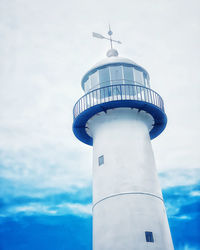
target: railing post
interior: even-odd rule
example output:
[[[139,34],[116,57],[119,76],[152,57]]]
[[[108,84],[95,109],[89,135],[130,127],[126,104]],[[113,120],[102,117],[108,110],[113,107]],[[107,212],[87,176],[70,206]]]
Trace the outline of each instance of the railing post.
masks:
[[[91,102],[92,105],[91,106],[95,105],[94,104],[94,92],[93,91],[91,92],[92,96],[92,104]]]
[[[89,107],[91,107],[91,93],[89,93]]]
[[[152,91],[150,89],[150,93],[151,103],[153,103],[152,98]]]
[[[153,91],[153,104],[155,104],[155,93]]]

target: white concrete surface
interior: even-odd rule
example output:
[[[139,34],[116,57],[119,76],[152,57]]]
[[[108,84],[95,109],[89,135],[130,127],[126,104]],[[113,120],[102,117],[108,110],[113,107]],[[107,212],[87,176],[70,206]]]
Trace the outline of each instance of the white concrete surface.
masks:
[[[167,218],[157,174],[151,143],[149,136],[149,131],[153,123],[153,118],[148,114],[143,111],[139,112],[137,110],[128,108],[119,108],[106,111],[96,115],[89,120],[87,124],[90,133],[93,137],[94,142],[93,149],[93,250],[134,250],[155,249],[170,250],[174,249],[171,237]],[[153,232],[154,242],[146,242],[145,231],[149,231]],[[97,158],[104,154],[104,164],[99,166]]]

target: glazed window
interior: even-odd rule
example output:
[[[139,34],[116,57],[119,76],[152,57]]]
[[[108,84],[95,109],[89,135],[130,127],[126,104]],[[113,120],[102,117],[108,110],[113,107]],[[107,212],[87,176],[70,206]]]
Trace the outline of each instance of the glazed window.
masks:
[[[104,155],[102,155],[98,157],[98,162],[99,166],[103,165],[104,163]]]
[[[99,72],[99,78],[100,86],[102,87],[106,86],[110,84],[110,81],[109,68],[102,68],[104,69],[100,69]]]
[[[144,84],[143,72],[140,71],[136,69],[134,69],[134,80],[136,83],[137,84]]]
[[[133,84],[133,68],[131,67],[124,66],[123,68],[124,74],[124,78],[125,84]]]
[[[97,73],[99,73],[97,70],[96,72],[91,75],[90,74],[91,88],[93,88],[99,84],[99,74]]]
[[[146,242],[154,242],[153,233],[148,231],[145,232]]]
[[[148,82],[146,77],[144,77],[145,82],[145,86],[148,87]]]
[[[88,92],[91,88],[91,83],[89,79],[85,82],[84,86],[85,90],[85,92]]]
[[[122,66],[112,66],[114,67],[110,67],[110,71],[111,79],[113,85],[116,84],[121,84],[123,83],[122,70]]]

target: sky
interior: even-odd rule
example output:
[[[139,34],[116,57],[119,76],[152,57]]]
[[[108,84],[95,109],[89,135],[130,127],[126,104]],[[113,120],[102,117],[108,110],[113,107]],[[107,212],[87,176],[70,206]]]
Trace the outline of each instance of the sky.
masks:
[[[199,72],[200,62],[200,17],[199,12],[200,4],[199,0],[146,0],[102,1],[88,0],[83,1],[53,0],[36,0],[32,1],[18,0],[0,0],[0,200],[0,250],[50,249],[74,249],[79,250],[92,249],[92,148],[78,141],[72,133],[72,112],[74,104],[83,94],[80,83],[83,74],[97,62],[104,58],[110,44],[105,40],[96,39],[91,36],[93,31],[106,35],[109,22],[113,31],[113,38],[121,41],[122,45],[116,45],[120,56],[130,58],[149,72],[151,88],[159,93],[164,100],[168,123],[164,132],[157,138],[152,141],[157,167],[164,198],[173,241],[176,250],[200,250],[200,242],[198,231],[200,220],[200,152],[200,121],[199,117],[200,105],[200,76]]]

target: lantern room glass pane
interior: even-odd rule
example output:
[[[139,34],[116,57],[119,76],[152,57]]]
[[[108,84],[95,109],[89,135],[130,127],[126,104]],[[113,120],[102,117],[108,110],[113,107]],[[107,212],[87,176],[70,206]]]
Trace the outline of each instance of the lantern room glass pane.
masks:
[[[143,72],[136,69],[134,69],[134,81],[139,84],[144,84]]]
[[[110,81],[109,68],[102,68],[104,69],[100,69],[99,72],[99,79],[100,85],[101,87],[106,86],[110,84]]]
[[[114,67],[110,67],[110,71],[112,84],[121,84],[123,83],[122,70],[122,66],[112,66]]]
[[[85,92],[88,92],[91,88],[91,83],[89,78],[85,83],[84,85],[85,87],[84,86]]]
[[[147,87],[149,87],[149,84],[147,79],[145,75],[144,78],[146,88]]]
[[[131,67],[126,67],[124,66],[123,68],[124,72],[124,76],[125,84],[131,84],[132,83],[133,85],[133,68]]]
[[[91,75],[90,74],[91,88],[92,88],[96,87],[99,83],[99,77],[98,73],[99,73],[97,70],[96,72]]]

